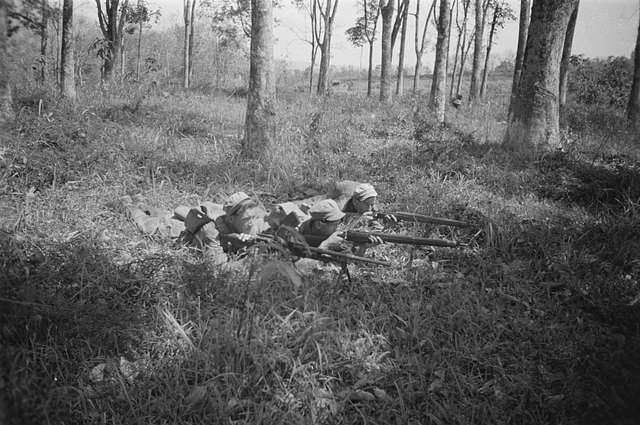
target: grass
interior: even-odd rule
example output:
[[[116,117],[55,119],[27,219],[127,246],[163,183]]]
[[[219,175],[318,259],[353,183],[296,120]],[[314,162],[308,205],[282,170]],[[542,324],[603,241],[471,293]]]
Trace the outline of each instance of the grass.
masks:
[[[2,215],[0,285],[0,418],[11,424],[269,423],[478,424],[636,424],[640,375],[639,303],[632,302],[640,291],[639,174],[637,146],[619,121],[610,121],[607,134],[588,117],[597,112],[571,107],[565,149],[528,164],[520,164],[499,148],[506,107],[504,87],[498,84],[485,104],[449,113],[449,127],[439,128],[413,108],[420,99],[405,98],[383,107],[373,100],[338,93],[327,99],[308,98],[306,94],[283,92],[278,107],[278,142],[263,163],[245,163],[238,155],[245,99],[191,92],[149,94],[134,113],[127,110],[142,92],[137,86],[114,88],[101,97],[84,92],[77,106],[65,105],[41,92],[44,108],[38,111],[38,102],[24,100],[15,125],[3,136],[0,157]],[[288,275],[290,268],[262,255],[218,267],[203,256],[164,240],[139,234],[118,201],[124,194],[140,194],[153,206],[167,209],[204,200],[219,201],[234,190],[247,190],[267,202],[305,195],[334,178],[360,179],[377,185],[384,207],[468,220],[477,226],[472,230],[402,226],[394,230],[471,242],[468,249],[411,250],[397,245],[374,248],[373,255],[391,260],[393,268],[350,267],[354,282],[348,283],[329,270],[298,280]]]

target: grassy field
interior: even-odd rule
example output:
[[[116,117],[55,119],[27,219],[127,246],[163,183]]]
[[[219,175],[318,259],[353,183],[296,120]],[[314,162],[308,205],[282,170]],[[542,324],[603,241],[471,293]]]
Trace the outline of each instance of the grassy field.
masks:
[[[2,135],[0,155],[0,280],[0,424],[303,424],[637,424],[640,417],[640,146],[617,114],[571,105],[566,112],[563,149],[522,165],[499,147],[506,120],[508,83],[490,87],[491,98],[480,106],[449,112],[447,128],[435,127],[419,98],[406,97],[387,106],[341,91],[323,100],[281,90],[278,107],[278,141],[261,164],[244,162],[238,155],[246,98],[179,91],[149,92],[138,109],[132,107],[143,88],[132,86],[114,88],[102,96],[84,89],[77,107],[60,103],[47,92],[18,92],[18,121]],[[399,227],[393,230],[469,242],[468,249],[409,250],[405,247],[384,245],[372,249],[372,255],[392,261],[392,268],[351,265],[352,284],[331,270],[300,280],[281,274],[274,259],[260,257],[218,268],[204,256],[160,238],[142,236],[127,217],[119,198],[136,194],[155,207],[167,209],[204,200],[220,201],[233,191],[244,190],[268,203],[299,197],[320,189],[330,179],[371,181],[378,189],[383,207],[467,220],[475,225],[470,231],[438,226]]]

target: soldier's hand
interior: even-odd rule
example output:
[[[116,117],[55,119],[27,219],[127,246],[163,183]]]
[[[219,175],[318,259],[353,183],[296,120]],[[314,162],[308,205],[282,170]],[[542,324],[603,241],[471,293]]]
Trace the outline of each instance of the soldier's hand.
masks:
[[[384,242],[381,237],[372,235],[369,235],[368,239],[369,243],[377,245],[380,244],[384,243]]]
[[[362,213],[362,218],[366,220],[367,221],[373,221],[375,218],[375,212],[371,211],[367,211],[367,212]]]
[[[396,216],[392,214],[386,214],[383,216],[383,220],[389,222],[397,223],[398,221],[398,220]]]
[[[238,239],[242,242],[247,242],[252,240],[255,239],[255,236],[250,234],[243,233],[239,233],[241,234],[238,234]]]

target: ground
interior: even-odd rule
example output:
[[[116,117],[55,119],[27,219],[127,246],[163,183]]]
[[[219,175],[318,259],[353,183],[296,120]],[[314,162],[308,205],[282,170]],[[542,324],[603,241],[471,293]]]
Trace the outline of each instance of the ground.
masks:
[[[132,108],[144,88],[132,85],[98,96],[86,87],[76,107],[56,100],[45,92],[18,93],[17,122],[3,133],[1,150],[0,315],[1,333],[0,422],[14,424],[252,423],[543,424],[635,424],[640,416],[640,301],[640,164],[636,137],[625,129],[616,113],[590,112],[576,105],[566,112],[563,149],[527,163],[514,159],[498,145],[505,126],[509,84],[490,86],[491,97],[480,106],[449,112],[447,127],[435,127],[423,105],[424,98],[407,96],[388,106],[340,91],[325,100],[280,90],[278,108],[278,142],[263,161],[247,163],[238,156],[246,98],[185,91],[148,91],[138,109]],[[351,265],[352,283],[331,270],[304,278],[292,274],[286,259],[256,258],[218,268],[202,255],[159,238],[140,235],[119,200],[125,195],[138,195],[155,207],[167,209],[204,200],[220,201],[233,191],[244,190],[266,203],[308,196],[333,178],[369,181],[378,188],[382,207],[470,221],[473,229],[401,225],[393,231],[468,242],[464,249],[413,250],[402,246],[380,246],[370,254],[392,262],[392,267]]]

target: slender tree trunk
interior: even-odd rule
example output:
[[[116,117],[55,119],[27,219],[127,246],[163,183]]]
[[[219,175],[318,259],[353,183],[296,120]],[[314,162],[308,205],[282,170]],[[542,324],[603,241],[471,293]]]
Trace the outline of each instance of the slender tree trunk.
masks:
[[[514,101],[520,81],[524,61],[524,57],[530,21],[531,5],[531,0],[521,0],[519,23],[519,33],[518,38],[517,51],[514,66],[514,72],[509,110],[509,116],[512,112],[511,105],[513,105]]]
[[[313,83],[314,69],[316,60],[317,52],[317,47],[315,51],[314,50],[315,46],[313,46],[312,49],[311,58],[311,62],[309,80],[309,93],[311,94],[313,91]]]
[[[440,0],[440,9],[438,23],[438,31],[436,49],[436,53],[433,78],[431,90],[430,103],[436,113],[437,121],[443,124],[445,120],[446,104],[446,85],[447,81],[446,58],[448,52],[449,36],[448,38],[449,26],[449,0]]]
[[[7,2],[4,0],[0,0],[0,126],[1,126],[13,120],[15,115],[12,106],[12,98],[11,87],[9,77],[7,50],[8,18]]]
[[[198,0],[192,0],[190,15],[189,43],[188,60],[189,82],[190,86],[193,82],[193,77],[194,73],[193,68],[193,53],[195,45],[194,44],[195,19],[195,15],[196,1]]]
[[[454,92],[454,86],[458,60],[459,50],[460,52],[461,38],[461,32],[458,21],[458,7],[456,10],[456,22],[458,26],[458,33],[456,46],[453,66],[451,74],[451,79],[449,96],[453,98]],[[452,26],[453,23],[451,22],[450,26]],[[458,5],[459,7],[459,2]]]
[[[421,40],[419,42],[419,6],[422,0],[418,0],[416,6],[416,14],[415,35],[414,42],[415,46],[416,60],[414,72],[413,89],[413,94],[417,93],[420,81],[420,76],[422,68],[422,64],[423,56],[426,45],[426,39],[428,24],[435,9],[436,1],[438,0],[433,0],[432,4],[429,10],[423,29]]]
[[[40,53],[40,70],[39,81],[43,84],[46,80],[46,58],[47,54],[48,34],[48,15],[47,0],[42,0],[42,9],[41,7],[42,19]]]
[[[373,71],[373,62],[374,44],[374,40],[372,39],[369,43],[369,53],[368,64],[367,87],[367,97],[370,97],[372,93]]]
[[[403,11],[402,20],[401,38],[400,41],[400,46],[398,60],[397,78],[396,91],[396,96],[402,96],[404,88],[404,61],[406,38],[408,15],[409,8],[407,3]]]
[[[126,51],[124,41],[124,35],[123,35],[120,41],[120,57],[119,61],[120,69],[120,79],[124,79],[125,75],[126,65]]]
[[[391,99],[391,56],[392,52],[391,41],[393,20],[394,8],[394,0],[388,0],[385,6],[381,7],[382,24],[381,47],[381,64],[380,87],[380,102],[389,102]]]
[[[485,94],[487,77],[489,62],[490,54],[491,50],[497,22],[500,11],[500,4],[496,4],[494,8],[494,12],[490,29],[485,59],[484,66],[482,74],[482,81],[480,89],[480,98],[483,98]]]
[[[139,81],[140,77],[141,54],[141,46],[143,27],[143,23],[141,20],[139,23],[138,42],[137,41],[136,63],[136,81]]]
[[[471,44],[474,40],[474,34],[472,33],[469,39],[470,40],[466,40],[467,34],[466,33],[466,28],[462,44],[461,61],[457,80],[456,89],[456,96],[460,95],[462,79],[464,75],[466,62],[468,54],[471,48]]]
[[[631,91],[627,111],[627,118],[629,122],[637,131],[640,130],[640,23],[639,25],[634,55],[634,71]]]
[[[183,57],[183,88],[188,89],[190,84],[189,77],[190,73],[189,68],[189,54],[190,48],[189,43],[190,25],[191,21],[190,16],[191,4],[191,0],[184,0],[183,6],[184,8],[184,34]]]
[[[564,42],[563,52],[560,67],[560,76],[559,99],[560,112],[561,114],[566,103],[569,68],[569,63],[571,55],[572,46],[579,7],[579,3],[576,3],[575,8],[571,15],[568,26]]]
[[[475,0],[475,39],[472,69],[470,92],[469,97],[470,101],[474,101],[479,98],[480,92],[480,78],[483,43],[483,33],[484,31],[482,15],[483,13],[482,0]]]
[[[445,80],[447,77],[447,75],[450,69],[451,69],[450,64],[450,55],[449,53],[452,27],[453,19],[453,10],[457,3],[457,0],[451,0],[452,2],[451,6],[449,10],[449,25],[447,39],[448,39],[448,43],[446,59],[446,68],[447,74],[445,74]]]
[[[530,157],[549,147],[556,147],[559,143],[559,100],[560,64],[569,20],[578,0],[536,0],[533,6],[521,79],[514,102],[504,142],[505,147]]]
[[[73,21],[73,0],[64,0],[62,18],[62,31],[61,54],[61,73],[60,92],[62,96],[73,101],[76,99],[75,81],[74,48]]]
[[[247,110],[245,124],[245,133],[242,144],[242,155],[247,158],[254,159],[262,158],[274,141],[276,129],[275,120],[275,73],[273,51],[274,40],[273,27],[273,7],[272,0],[251,0],[251,35],[249,89],[247,103]]]
[[[328,94],[329,81],[331,44],[333,24],[337,8],[338,0],[327,0],[325,11],[323,18],[325,23],[324,28],[324,35],[322,44],[320,45],[321,57],[318,79],[317,93],[320,95],[324,95]]]

